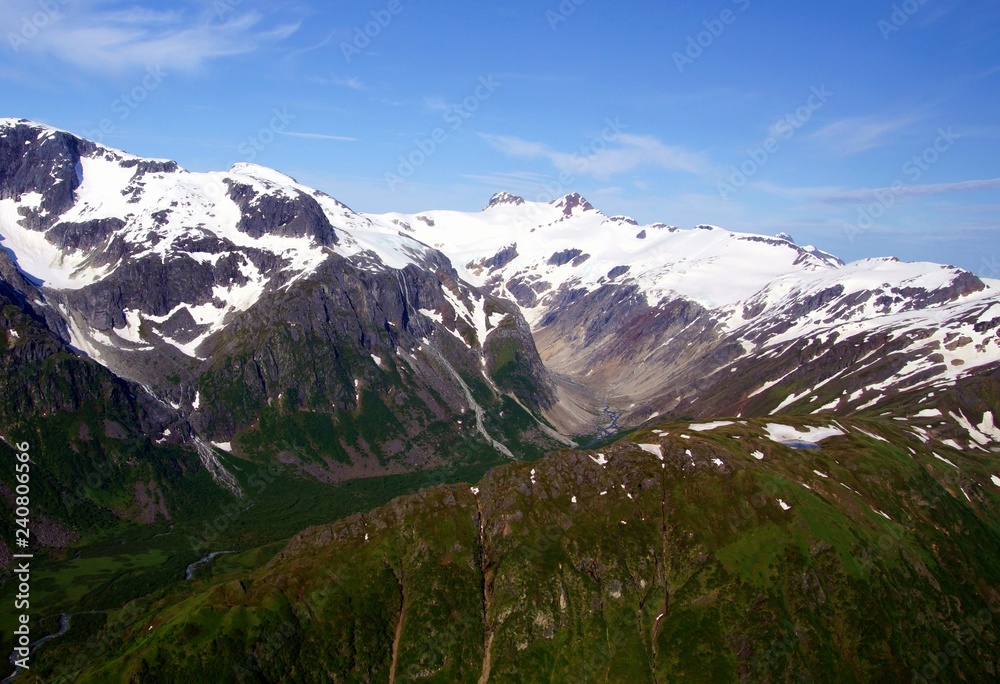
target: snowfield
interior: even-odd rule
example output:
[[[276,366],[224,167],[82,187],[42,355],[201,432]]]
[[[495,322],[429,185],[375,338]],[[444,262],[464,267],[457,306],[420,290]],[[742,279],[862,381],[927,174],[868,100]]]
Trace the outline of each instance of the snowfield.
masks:
[[[818,443],[823,440],[837,436],[841,436],[845,434],[842,430],[834,427],[812,427],[800,428],[779,424],[768,424],[765,428],[769,438],[773,441],[780,443],[795,442]]]

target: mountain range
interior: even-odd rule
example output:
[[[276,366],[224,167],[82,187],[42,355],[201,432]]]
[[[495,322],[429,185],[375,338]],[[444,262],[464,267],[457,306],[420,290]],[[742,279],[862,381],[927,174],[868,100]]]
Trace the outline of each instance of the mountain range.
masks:
[[[498,192],[481,211],[363,214],[274,170],[241,162],[227,172],[192,173],[171,161],[143,159],[29,120],[0,119],[0,430],[5,448],[29,440],[36,468],[36,542],[61,563],[67,551],[154,529],[169,535],[200,528],[233,502],[257,509],[275,528],[201,535],[212,552],[225,540],[242,546],[197,588],[144,579],[130,596],[133,620],[76,671],[83,681],[175,681],[163,672],[186,671],[190,681],[699,681],[898,681],[954,638],[972,655],[949,671],[968,681],[995,675],[997,630],[991,618],[971,641],[954,636],[998,596],[1000,472],[1000,283],[951,266],[878,258],[848,263],[786,235],[753,235],[707,225],[686,229],[605,215],[577,193],[544,203]],[[91,600],[105,632],[124,608],[104,594]],[[920,632],[871,643],[879,628],[926,618]],[[375,480],[422,485],[356,495]],[[77,656],[88,648],[84,636],[52,645]],[[10,563],[10,522],[2,523],[0,563]],[[11,500],[12,473],[3,473],[0,494]],[[602,653],[588,677],[573,668]],[[856,560],[891,539],[874,562]],[[228,665],[251,653],[243,672]]]

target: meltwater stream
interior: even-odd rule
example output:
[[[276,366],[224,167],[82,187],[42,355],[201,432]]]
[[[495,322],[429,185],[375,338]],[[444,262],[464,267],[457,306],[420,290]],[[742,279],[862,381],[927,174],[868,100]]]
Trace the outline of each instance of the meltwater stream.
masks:
[[[216,558],[222,555],[227,555],[237,553],[234,551],[216,551],[218,552],[213,552],[202,558],[188,565],[185,571],[185,581],[192,581],[194,573],[199,566],[207,564]]]
[[[64,614],[60,618],[58,631],[41,638],[33,642],[29,646],[29,654],[33,654],[37,648],[50,641],[63,635],[69,631],[73,614]],[[1,681],[0,684],[7,684],[15,680],[23,670],[15,668],[16,671]],[[18,656],[16,652],[12,652],[7,659],[13,667]]]

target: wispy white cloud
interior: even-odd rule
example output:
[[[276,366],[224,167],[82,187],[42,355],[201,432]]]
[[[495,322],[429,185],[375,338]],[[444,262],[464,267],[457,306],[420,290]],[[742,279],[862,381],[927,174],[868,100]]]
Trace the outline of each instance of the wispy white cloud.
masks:
[[[358,91],[368,91],[368,87],[362,79],[355,76],[347,77],[336,75],[328,76],[308,76],[303,79],[304,82],[322,87],[339,87],[346,88]]]
[[[335,86],[344,87],[355,90],[362,91],[366,90],[366,87],[363,81],[358,77],[346,77],[334,76],[330,79],[330,83]]]
[[[116,74],[156,66],[168,72],[197,70],[210,60],[251,52],[266,44],[283,40],[299,30],[298,22],[266,26],[262,14],[252,11],[220,17],[209,12],[196,15],[179,10],[163,11],[122,3],[93,0],[64,4],[34,31],[24,31],[25,22],[39,13],[38,4],[29,0],[6,0],[0,23],[0,31],[8,37],[8,47],[20,56],[29,55],[54,58],[65,64],[84,70]]]
[[[119,9],[109,9],[102,14],[102,20],[116,24],[140,26],[151,25],[167,25],[181,20],[181,13],[175,10],[163,11],[136,6],[130,6]]]
[[[319,133],[307,132],[280,131],[279,134],[291,137],[310,139],[314,139],[347,142],[356,142],[360,139],[353,137],[332,135]]]
[[[867,202],[889,193],[895,198],[939,196],[958,192],[993,190],[1000,190],[1000,177],[991,179],[980,179],[934,184],[901,184],[894,187],[881,187],[848,189],[837,187],[786,187],[767,182],[754,183],[754,187],[770,194],[791,199],[831,204],[853,204]]]
[[[942,195],[958,192],[990,190],[1000,190],[1000,178],[933,184],[903,185],[894,187],[872,188],[828,192],[815,195],[814,199],[825,202],[836,203],[849,203],[869,201],[874,197],[884,193],[891,193],[896,197],[924,197]]]
[[[516,137],[484,134],[479,134],[490,146],[508,156],[520,158],[546,159],[559,171],[574,174],[588,175],[604,182],[617,175],[630,172],[641,167],[652,167],[695,174],[705,174],[711,166],[705,156],[679,147],[667,145],[654,136],[643,136],[625,133],[614,136],[610,141],[601,138],[575,152],[566,152],[555,150],[543,143],[524,140]]]
[[[973,76],[973,80],[980,80],[984,79],[989,78],[995,75],[1000,74],[1000,65],[996,65],[981,72]]]
[[[822,196],[834,195],[841,192],[847,192],[843,186],[816,186],[798,187],[781,185],[770,181],[763,180],[748,184],[748,187],[779,197],[796,200],[812,200]]]
[[[425,110],[432,113],[443,113],[448,111],[453,107],[447,101],[440,97],[436,96],[425,96],[423,99],[423,105]]]
[[[305,54],[324,48],[333,42],[336,34],[331,34],[318,43],[291,51],[287,56],[288,59],[295,59]]]
[[[503,82],[510,80],[535,82],[546,83],[570,83],[579,81],[579,78],[572,76],[538,73],[505,73],[496,74],[497,79]]]
[[[960,5],[960,3],[934,3],[921,12],[919,24],[922,27],[927,27],[952,14]]]
[[[495,191],[500,190],[527,194],[539,192],[544,188],[545,183],[551,181],[551,177],[539,173],[523,171],[516,171],[512,172],[501,172],[489,174],[461,174],[462,178],[484,185]]]
[[[809,137],[825,144],[840,156],[852,156],[890,143],[895,136],[920,119],[916,117],[903,117],[890,119],[875,117],[854,117],[840,120],[826,126]]]

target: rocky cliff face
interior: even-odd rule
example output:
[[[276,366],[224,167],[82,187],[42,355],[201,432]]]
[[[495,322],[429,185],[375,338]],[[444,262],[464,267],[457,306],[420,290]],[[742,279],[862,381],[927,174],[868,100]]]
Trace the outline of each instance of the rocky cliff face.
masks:
[[[191,174],[171,162],[141,159],[32,122],[5,119],[0,125],[0,277],[8,300],[47,329],[45,346],[34,340],[8,345],[4,360],[19,367],[64,358],[58,377],[70,389],[33,403],[20,395],[0,419],[3,434],[18,430],[25,416],[56,412],[67,417],[83,410],[74,372],[115,383],[134,402],[132,425],[150,440],[202,456],[221,485],[231,479],[211,445],[245,458],[282,461],[326,481],[439,466],[453,458],[442,446],[450,443],[460,452],[492,451],[502,457],[529,454],[559,443],[525,409],[537,411],[555,401],[547,374],[517,307],[464,283],[445,256],[393,228],[378,226],[335,200],[268,169],[242,163],[228,173]]]
[[[195,452],[164,445],[166,434],[179,443],[192,438],[192,429],[181,413],[154,398],[140,386],[119,377],[95,361],[82,357],[66,344],[66,326],[31,282],[17,275],[6,254],[0,253],[0,434],[0,450],[12,455],[6,462],[12,465],[14,445],[28,443],[31,458],[32,544],[44,547],[62,547],[78,539],[77,532],[113,525],[120,517],[148,522],[171,518],[171,512],[191,503],[193,493],[209,481]],[[13,539],[13,521],[9,515],[0,526],[6,539]],[[4,483],[13,482],[12,467],[4,472]],[[10,494],[7,484],[0,484],[1,488]],[[0,561],[6,567],[10,555]]]

